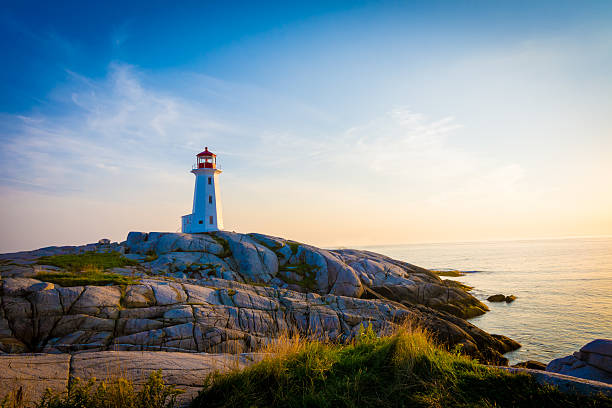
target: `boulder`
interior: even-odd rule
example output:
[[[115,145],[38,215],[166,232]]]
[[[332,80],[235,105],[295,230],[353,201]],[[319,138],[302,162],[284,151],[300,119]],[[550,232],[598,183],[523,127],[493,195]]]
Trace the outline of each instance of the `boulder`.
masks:
[[[608,339],[597,339],[588,343],[581,348],[579,352],[598,354],[603,356],[612,357],[612,340]],[[612,368],[612,366],[608,366],[608,368]]]
[[[223,231],[216,233],[220,238],[226,240],[229,246],[232,256],[238,267],[238,272],[246,281],[263,282],[269,282],[278,272],[278,259],[274,252],[263,245],[258,243],[253,239],[247,235]]]
[[[486,299],[490,302],[503,302],[506,300],[506,296],[502,294],[498,294],[490,296]]]
[[[486,299],[490,302],[503,302],[510,303],[514,301],[517,297],[513,295],[506,296],[502,294],[497,294],[495,295],[490,296]]]
[[[576,377],[612,384],[612,340],[606,339],[597,339],[583,346],[580,350],[572,355],[553,360],[546,366],[546,371],[569,375]]]
[[[533,369],[517,367],[497,367],[500,369],[514,373],[523,373],[532,376],[539,384],[552,386],[558,389],[562,392],[575,394],[590,395],[594,396],[601,395],[612,397],[612,386],[605,383],[592,380],[588,380],[567,375]]]

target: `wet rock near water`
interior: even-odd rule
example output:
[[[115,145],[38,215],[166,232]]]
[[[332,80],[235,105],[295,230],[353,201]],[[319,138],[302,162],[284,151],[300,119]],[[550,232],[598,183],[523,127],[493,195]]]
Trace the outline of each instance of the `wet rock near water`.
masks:
[[[486,299],[490,302],[503,302],[510,303],[514,301],[517,297],[513,295],[506,296],[502,294],[497,294],[495,295],[490,296]]]

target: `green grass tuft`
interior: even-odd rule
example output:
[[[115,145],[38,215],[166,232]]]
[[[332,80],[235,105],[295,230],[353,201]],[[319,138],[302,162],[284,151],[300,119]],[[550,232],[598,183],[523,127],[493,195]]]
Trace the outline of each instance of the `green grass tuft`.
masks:
[[[604,396],[588,397],[562,393],[554,388],[537,384],[533,377],[526,374],[514,374],[481,365],[465,356],[443,350],[432,343],[427,334],[421,331],[401,330],[393,336],[381,338],[365,334],[350,345],[342,345],[302,340],[285,342],[275,349],[266,350],[275,354],[244,370],[222,374],[217,372],[208,376],[203,389],[191,406],[198,407],[351,407],[357,408],[418,407],[538,407],[610,407],[612,400]]]
[[[94,268],[78,272],[39,272],[32,278],[47,282],[54,283],[64,287],[93,285],[91,286],[121,285],[126,285],[135,284],[140,281],[136,278],[114,273],[105,272]]]
[[[138,265],[138,262],[130,260],[117,252],[103,253],[87,252],[81,254],[59,255],[42,257],[37,260],[37,264],[44,265],[50,265],[65,269],[67,272],[40,272],[33,276],[33,278],[43,281],[57,284],[65,287],[91,285],[97,286],[112,285],[124,285],[137,283],[139,279],[115,273],[105,272],[105,270],[111,268]]]
[[[117,252],[102,253],[90,252],[86,252],[81,254],[75,254],[57,255],[40,257],[37,261],[37,264],[54,266],[74,272],[83,270],[87,267],[93,267],[101,269],[107,269],[116,267],[133,266],[138,265],[138,262],[126,258],[121,254]]]
[[[281,273],[278,274],[277,277],[285,282],[285,283],[298,285],[306,289],[311,292],[316,290],[317,288],[316,274],[319,269],[319,267],[307,264],[308,263],[301,263],[296,265],[285,265],[279,267],[279,272],[287,271],[295,273],[301,277],[301,280],[295,280],[288,277]]]
[[[287,241],[287,244],[290,248],[293,255],[295,255],[297,254],[300,243],[292,241]]]

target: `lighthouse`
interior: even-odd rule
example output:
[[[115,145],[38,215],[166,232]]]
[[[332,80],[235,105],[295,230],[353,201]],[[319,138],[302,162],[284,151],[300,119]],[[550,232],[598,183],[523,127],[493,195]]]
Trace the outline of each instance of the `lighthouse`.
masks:
[[[223,224],[221,206],[221,202],[219,191],[218,176],[222,171],[216,167],[216,155],[209,151],[207,146],[204,151],[196,155],[196,161],[191,171],[196,176],[195,183],[192,214],[189,214],[182,217],[182,233],[197,233],[213,231],[223,229]]]

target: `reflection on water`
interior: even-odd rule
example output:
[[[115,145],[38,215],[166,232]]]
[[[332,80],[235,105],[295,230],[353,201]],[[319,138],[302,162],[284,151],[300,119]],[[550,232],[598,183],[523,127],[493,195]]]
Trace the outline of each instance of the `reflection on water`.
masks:
[[[535,240],[492,242],[428,244],[392,246],[374,246],[367,249],[431,269],[455,269],[472,272],[454,279],[474,287],[472,294],[490,307],[491,311],[482,316],[470,319],[470,322],[491,333],[505,335],[523,344],[522,348],[506,355],[512,363],[533,359],[547,363],[553,359],[571,354],[587,342],[597,338],[612,338],[612,238],[583,238],[577,239]],[[485,298],[498,293],[519,297],[512,303],[489,303]]]

